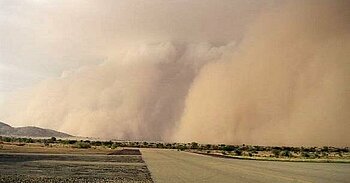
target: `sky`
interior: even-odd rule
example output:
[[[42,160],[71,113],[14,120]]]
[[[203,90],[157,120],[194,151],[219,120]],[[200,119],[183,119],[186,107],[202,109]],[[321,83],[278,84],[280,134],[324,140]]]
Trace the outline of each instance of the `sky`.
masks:
[[[79,136],[139,140],[151,140],[214,143],[277,145],[348,145],[350,135],[346,132],[349,127],[349,67],[350,7],[348,1],[272,1],[237,0],[149,1],[134,0],[126,1],[87,1],[1,0],[0,8],[0,120],[15,126],[33,125],[63,131]]]
[[[0,36],[1,45],[0,60],[1,88],[0,86],[1,100],[9,92],[32,85],[48,78],[58,77],[65,71],[79,68],[87,65],[98,64],[114,57],[118,57],[119,51],[126,50],[131,46],[138,46],[144,44],[155,44],[164,42],[181,43],[193,43],[208,42],[212,44],[225,44],[240,38],[245,25],[259,11],[261,3],[252,1],[248,2],[240,1],[155,1],[151,2],[139,1],[105,1],[101,2],[95,1],[48,1],[40,0],[34,1],[2,0],[0,6],[0,21],[1,25]]]

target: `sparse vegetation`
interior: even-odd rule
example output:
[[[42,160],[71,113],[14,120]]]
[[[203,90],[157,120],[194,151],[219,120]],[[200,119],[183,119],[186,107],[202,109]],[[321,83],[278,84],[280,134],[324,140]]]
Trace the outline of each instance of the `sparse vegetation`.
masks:
[[[303,152],[302,151],[301,156],[305,158],[310,158],[311,156],[311,154],[307,152]]]
[[[281,152],[279,149],[274,149],[273,148],[272,153],[275,157],[279,157],[279,156]]]
[[[118,147],[116,143],[113,143],[111,147],[111,149],[116,149]]]
[[[180,151],[201,152],[205,154],[218,154],[227,156],[263,158],[294,159],[350,159],[349,147],[331,147],[327,146],[321,147],[290,147],[284,146],[280,147],[272,146],[255,146],[243,144],[241,145],[213,144],[200,144],[196,142],[186,143],[172,143],[154,142],[110,141],[79,140],[79,141],[72,139],[58,139],[54,137],[47,139],[40,139],[9,137],[0,136],[0,142],[18,145],[22,144],[33,143],[41,144],[46,147],[51,147],[59,145],[68,146],[80,149],[95,148],[114,149],[127,147],[142,148],[153,148],[172,149],[176,149]]]
[[[51,137],[51,139],[49,139],[49,143],[55,143],[57,139],[55,137]]]
[[[281,152],[280,155],[284,157],[291,157],[292,156],[290,151],[289,150],[285,150]]]
[[[194,149],[198,149],[199,148],[198,143],[194,142],[192,142],[191,145],[191,147],[189,148]]]
[[[228,146],[224,146],[223,149],[225,151],[230,152],[235,150],[237,148],[235,146],[227,145]]]
[[[237,149],[234,151],[236,156],[241,156],[242,155],[242,151],[239,149]]]
[[[75,146],[73,147],[86,149],[88,148],[92,148],[91,147],[90,143],[84,142],[80,141],[82,142],[76,142]]]

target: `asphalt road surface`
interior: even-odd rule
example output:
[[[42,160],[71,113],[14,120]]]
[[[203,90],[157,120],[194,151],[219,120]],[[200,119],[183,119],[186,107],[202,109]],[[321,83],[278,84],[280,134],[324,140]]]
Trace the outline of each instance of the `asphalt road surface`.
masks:
[[[181,152],[173,150],[147,149],[142,149],[143,158],[146,162],[149,170],[151,171],[152,179],[157,183],[161,183],[184,182],[188,183],[195,182],[213,182],[217,183],[224,182],[228,182],[232,183],[239,182],[262,182],[266,183],[275,182],[302,182],[306,183],[311,182],[315,182],[319,183],[324,182],[350,182],[350,164],[342,163],[316,163],[294,162],[284,162],[264,161],[246,160],[228,159],[213,157],[185,152]]]

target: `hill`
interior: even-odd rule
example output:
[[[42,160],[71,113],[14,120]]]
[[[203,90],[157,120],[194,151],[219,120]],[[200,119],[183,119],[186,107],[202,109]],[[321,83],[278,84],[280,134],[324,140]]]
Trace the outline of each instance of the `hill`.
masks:
[[[37,127],[32,126],[22,127],[13,127],[5,123],[1,122],[0,123],[0,135],[7,136],[14,136],[33,137],[71,137],[73,136],[66,133],[60,132],[53,130],[49,129],[45,129]]]

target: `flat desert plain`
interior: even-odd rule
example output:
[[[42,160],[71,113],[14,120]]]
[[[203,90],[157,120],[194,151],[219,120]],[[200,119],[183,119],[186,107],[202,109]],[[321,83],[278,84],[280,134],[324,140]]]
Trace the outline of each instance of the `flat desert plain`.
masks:
[[[220,158],[173,150],[153,149],[142,149],[143,158],[151,172],[153,181],[158,183],[169,182],[167,183],[184,182],[188,183],[197,182],[211,182],[220,183],[227,182],[231,183],[240,182],[250,182],[254,183],[259,182],[267,183],[274,182],[302,182],[304,183],[315,182],[319,183],[326,182],[332,183],[337,182],[350,182],[350,163],[320,163],[298,162],[286,162],[266,161],[246,160],[230,159]]]
[[[12,146],[17,148],[0,151],[0,182],[68,182],[138,182],[175,183],[211,182],[216,183],[227,182],[231,183],[240,182],[260,182],[264,183],[277,182],[322,182],[350,182],[350,163],[322,163],[300,162],[288,162],[245,160],[221,158],[181,151],[164,149],[141,148],[142,155],[129,153],[123,154],[123,150],[89,149],[53,148],[24,146],[20,147]],[[125,150],[130,152],[130,149]]]
[[[53,182],[51,183],[62,182],[73,182],[77,183],[88,182],[134,182],[143,183],[152,182],[149,171],[141,156],[135,155],[116,155],[84,154],[54,154],[32,153],[0,153],[0,182],[6,183],[15,182],[21,182],[30,183],[35,182],[44,183]]]

